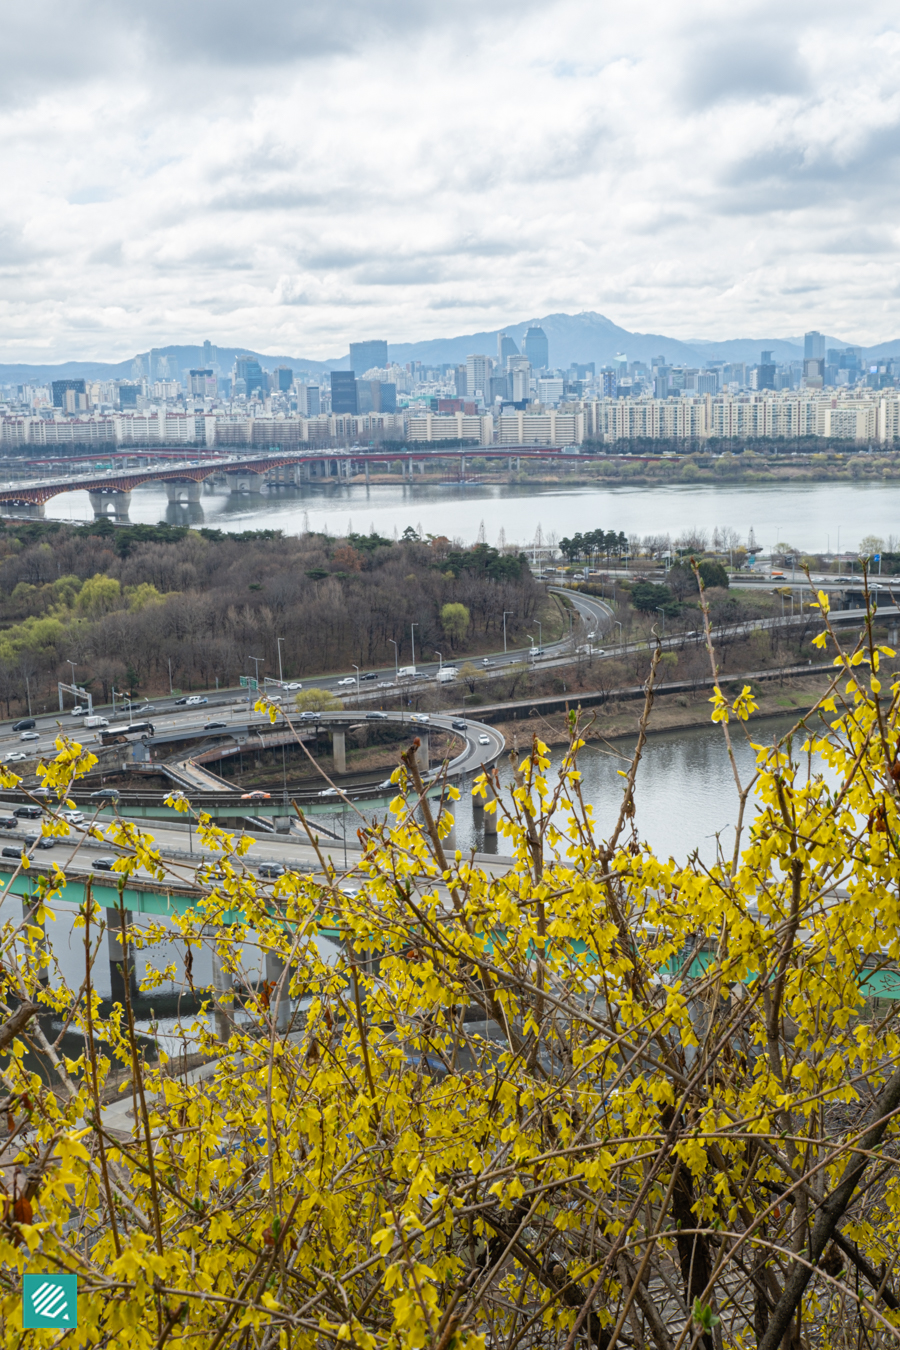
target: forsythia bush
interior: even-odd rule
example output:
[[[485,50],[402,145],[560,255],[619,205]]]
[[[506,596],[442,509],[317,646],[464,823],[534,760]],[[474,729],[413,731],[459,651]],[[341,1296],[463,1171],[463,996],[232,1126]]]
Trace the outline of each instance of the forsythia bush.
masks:
[[[64,982],[40,940],[67,882],[54,868],[40,875],[41,904],[24,923],[2,905],[2,1005],[8,1031],[0,1063],[7,1114],[0,1241],[2,1344],[172,1348],[360,1346],[365,1350],[650,1345],[662,1350],[895,1344],[900,1338],[900,1045],[892,996],[900,950],[900,683],[883,689],[871,623],[855,651],[836,647],[834,688],[789,739],[758,751],[754,780],[737,784],[740,826],[714,865],[656,857],[640,836],[634,782],[644,738],[623,781],[620,817],[609,839],[599,839],[580,788],[578,723],[556,779],[540,741],[513,768],[512,792],[498,797],[496,777],[475,784],[515,859],[510,867],[481,867],[447,848],[453,788],[436,809],[426,796],[412,750],[402,757],[389,825],[360,821],[361,856],[349,886],[325,860],[315,877],[290,872],[268,885],[248,876],[234,840],[201,818],[200,835],[218,859],[196,873],[203,897],[174,923],[184,949],[212,943],[220,978],[206,994],[218,1035],[197,1024],[208,1064],[189,1074],[144,1058],[129,1001],[103,1016],[91,969],[106,945],[101,910],[88,897],[79,919],[85,957],[82,981]],[[22,1272],[76,1272],[80,1323],[67,1332],[22,1330]],[[227,983],[249,939],[273,957],[281,976],[251,996],[237,1021]],[[113,826],[121,887],[139,867],[164,879],[167,867],[149,837],[126,822]],[[82,1033],[84,1054],[62,1059],[28,1009],[33,1004]],[[123,1067],[135,1109],[127,1131],[110,1126],[104,1084]],[[62,797],[90,759],[63,741],[45,779]],[[748,690],[731,706],[717,690],[712,711],[728,739],[754,709]],[[29,1051],[53,1066],[49,1082],[28,1067]],[[171,940],[163,925],[131,942]]]

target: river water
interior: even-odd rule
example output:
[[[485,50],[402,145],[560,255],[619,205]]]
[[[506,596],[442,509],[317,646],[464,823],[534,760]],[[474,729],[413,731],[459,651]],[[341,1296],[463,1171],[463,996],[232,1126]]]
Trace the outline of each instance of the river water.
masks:
[[[277,489],[268,494],[230,495],[222,487],[208,492],[199,504],[170,504],[160,484],[149,484],[133,493],[129,517],[135,522],[204,525],[229,531],[277,528],[292,536],[311,529],[336,535],[374,531],[390,539],[408,526],[472,543],[482,535],[491,543],[531,544],[539,529],[544,540],[598,528],[642,536],[669,533],[674,537],[693,527],[711,533],[715,527],[732,527],[745,541],[751,528],[763,550],[783,541],[804,552],[856,550],[862,536],[900,534],[900,483],[839,482],[742,485],[533,486],[525,484],[343,484]],[[87,493],[79,491],[55,497],[45,506],[48,518],[84,522],[94,518]]]
[[[711,724],[706,728],[662,732],[649,736],[636,779],[636,824],[639,840],[648,842],[659,856],[683,862],[694,848],[707,864],[715,859],[717,833],[721,838],[723,851],[730,856],[734,842],[733,828],[737,817],[737,792],[721,729]],[[579,756],[584,798],[594,807],[597,837],[607,838],[615,824],[622,801],[623,781],[618,772],[628,767],[635,743],[634,739],[612,741],[601,750],[588,744]],[[481,819],[476,820],[469,788],[456,805],[457,848],[508,854],[510,845],[501,835],[484,837]],[[760,720],[749,727],[756,744],[769,744],[790,730],[796,719],[788,716]],[[756,753],[740,729],[731,729],[741,781],[746,783],[754,772]],[[501,765],[501,780],[509,783],[508,763]],[[561,761],[561,751],[552,752],[554,772]],[[622,841],[632,838],[627,829]],[[814,771],[823,767],[814,763]]]

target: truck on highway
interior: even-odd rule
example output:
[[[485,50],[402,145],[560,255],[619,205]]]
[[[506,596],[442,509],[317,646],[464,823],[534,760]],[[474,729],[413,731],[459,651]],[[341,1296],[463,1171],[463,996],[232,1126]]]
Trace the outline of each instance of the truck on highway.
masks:
[[[400,667],[397,672],[397,680],[416,678],[416,665],[407,665],[409,666]]]
[[[458,669],[450,666],[444,666],[438,673],[437,678],[438,682],[443,683],[449,682],[457,678],[458,674]]]

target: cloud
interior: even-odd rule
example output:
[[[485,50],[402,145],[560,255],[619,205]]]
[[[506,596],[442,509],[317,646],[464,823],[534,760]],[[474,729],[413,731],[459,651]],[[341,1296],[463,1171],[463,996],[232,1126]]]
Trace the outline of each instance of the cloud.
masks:
[[[725,15],[713,0],[649,1],[640,14],[573,0],[446,1],[302,0],[178,0],[84,0],[76,12],[59,0],[35,0],[4,15],[4,81],[0,94],[0,255],[4,278],[0,356],[39,346],[56,359],[123,357],[161,342],[215,340],[332,358],[363,328],[405,342],[471,329],[500,327],[524,313],[600,311],[631,330],[714,337],[815,328],[870,342],[885,336],[900,275],[896,222],[900,144],[900,33],[879,0],[738,1]]]

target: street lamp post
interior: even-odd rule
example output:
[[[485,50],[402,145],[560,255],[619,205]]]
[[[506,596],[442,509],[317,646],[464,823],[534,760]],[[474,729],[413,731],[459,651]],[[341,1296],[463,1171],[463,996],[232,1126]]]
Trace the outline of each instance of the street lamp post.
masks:
[[[255,663],[255,674],[254,678],[257,686],[256,692],[258,693],[259,677],[259,664],[265,664],[264,659],[251,656],[247,658]],[[252,702],[251,695],[254,691],[248,688],[248,718],[252,712]]]
[[[279,672],[279,683],[283,685],[283,677],[282,656],[281,645],[285,640],[284,636],[277,639],[278,662]]]
[[[434,654],[439,658],[439,677],[442,670],[442,654],[436,650]]]
[[[535,648],[533,635],[529,634],[525,634],[529,639],[531,644],[531,648],[529,654],[531,658],[531,662],[532,668],[534,668],[535,662]]]
[[[507,652],[507,640],[506,619],[508,615],[511,616],[516,612],[513,611],[503,611],[503,629],[504,651],[505,655]]]
[[[656,607],[656,610],[662,614],[662,635],[663,641],[665,638],[665,607]]]
[[[354,663],[351,664],[356,672],[357,700],[358,707],[359,706],[360,696],[360,667]]]
[[[619,631],[619,643],[620,649],[623,645],[623,639],[622,630],[623,626],[621,621],[613,620],[613,626],[618,627]]]
[[[541,622],[535,619],[535,623],[539,630],[538,648],[542,650],[542,626]]]
[[[414,669],[415,665],[414,628],[419,625],[415,623],[410,624],[411,630],[411,663]]]
[[[396,681],[399,677],[398,644],[394,639],[387,640],[395,647],[395,679]]]

